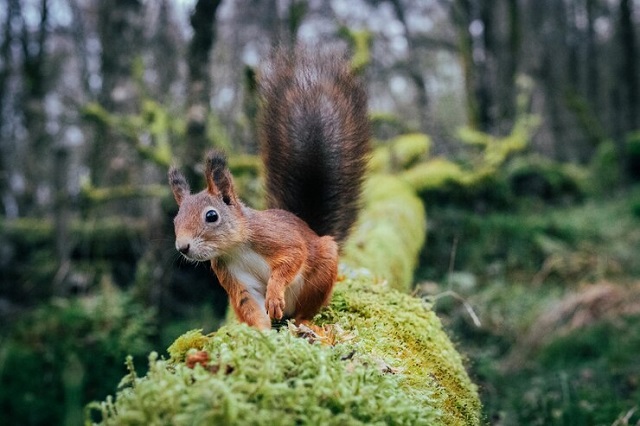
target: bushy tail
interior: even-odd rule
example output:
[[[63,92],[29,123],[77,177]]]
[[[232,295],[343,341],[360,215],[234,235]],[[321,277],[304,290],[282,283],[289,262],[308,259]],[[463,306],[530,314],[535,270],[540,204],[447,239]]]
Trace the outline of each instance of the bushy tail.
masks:
[[[269,60],[261,69],[258,78],[261,106],[259,121],[261,151],[266,171],[266,185],[269,207],[288,210],[304,220],[319,235],[332,235],[339,243],[345,239],[357,217],[362,183],[370,150],[370,132],[367,114],[367,98],[364,85],[352,71],[344,53],[335,50],[313,51],[298,47],[294,51],[276,50]]]

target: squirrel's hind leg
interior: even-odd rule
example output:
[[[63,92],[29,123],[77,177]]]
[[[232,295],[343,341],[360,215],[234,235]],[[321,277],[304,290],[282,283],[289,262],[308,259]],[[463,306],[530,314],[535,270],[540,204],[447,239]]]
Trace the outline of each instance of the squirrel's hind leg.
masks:
[[[338,247],[332,237],[321,237],[318,242],[315,253],[316,260],[308,263],[316,267],[305,271],[305,282],[297,296],[294,318],[297,324],[308,322],[315,316],[322,307],[328,304],[332,293],[332,290],[337,278],[338,260]]]

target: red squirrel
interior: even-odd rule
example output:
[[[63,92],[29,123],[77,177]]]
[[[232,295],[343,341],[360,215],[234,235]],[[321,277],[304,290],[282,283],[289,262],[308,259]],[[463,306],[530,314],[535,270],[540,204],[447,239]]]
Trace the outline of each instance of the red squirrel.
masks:
[[[363,84],[351,69],[347,60],[335,51],[315,52],[297,47],[293,52],[281,50],[275,52],[258,73],[258,90],[260,105],[258,120],[260,151],[265,168],[268,210],[258,211],[244,205],[235,192],[232,176],[223,153],[211,151],[207,154],[205,164],[206,189],[193,195],[184,176],[173,166],[167,175],[179,210],[174,220],[177,250],[188,259],[195,261],[210,261],[212,268],[229,297],[230,304],[239,320],[259,329],[271,328],[271,319],[293,318],[297,323],[307,322],[329,301],[337,276],[339,245],[345,239],[357,216],[362,183],[370,150],[366,92]]]

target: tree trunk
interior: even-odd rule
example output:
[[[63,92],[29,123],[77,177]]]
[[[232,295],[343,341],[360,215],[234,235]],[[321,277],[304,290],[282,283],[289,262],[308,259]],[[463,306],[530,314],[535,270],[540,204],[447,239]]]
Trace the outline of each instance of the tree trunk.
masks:
[[[184,158],[184,171],[189,182],[195,187],[197,183],[202,182],[201,172],[195,166],[201,162],[205,152],[210,145],[207,139],[207,120],[210,110],[210,104],[211,82],[209,70],[210,60],[210,54],[215,41],[216,34],[215,29],[215,14],[222,0],[198,0],[190,20],[194,33],[188,49],[188,74],[187,143]]]
[[[55,246],[58,266],[58,270],[53,283],[53,293],[61,297],[66,292],[64,288],[64,283],[69,271],[70,250],[71,251],[69,235],[70,213],[70,202],[67,190],[69,162],[69,151],[67,146],[59,144],[54,153],[53,182],[54,180],[54,200]]]
[[[587,98],[592,108],[597,111],[600,99],[598,64],[598,51],[596,46],[595,21],[595,6],[596,0],[586,0],[587,28],[587,37],[586,41],[587,45],[587,55],[586,84]]]
[[[421,131],[431,133],[432,127],[432,120],[429,111],[429,95],[427,94],[426,83],[423,75],[423,71],[420,62],[410,60],[407,64],[407,68],[409,77],[414,84],[417,93],[417,97],[416,101],[419,112],[420,126]],[[415,57],[416,49],[416,43],[408,25],[404,8],[399,0],[391,0],[392,5],[396,16],[403,26],[409,54],[409,58]]]
[[[24,214],[38,213],[38,193],[41,188],[51,188],[47,176],[51,166],[51,139],[45,128],[46,122],[46,114],[44,106],[44,99],[47,92],[47,84],[49,80],[46,74],[46,44],[48,32],[47,28],[48,24],[49,10],[47,0],[41,0],[39,6],[40,20],[37,32],[32,36],[22,15],[22,34],[21,39],[23,62],[24,93],[21,101],[24,118],[24,125],[29,135],[29,149],[25,158],[24,171],[27,188],[23,202]]]
[[[139,92],[133,73],[135,61],[140,59],[140,54],[142,35],[142,4],[140,0],[104,0],[99,3],[98,18],[99,33],[102,51],[101,56],[102,86],[99,98],[100,103],[108,112],[118,114],[132,114],[138,110]],[[131,147],[111,130],[102,125],[101,128],[97,128],[91,153],[90,164],[93,185],[100,186],[129,183],[134,181],[135,169],[133,162],[136,157]]]
[[[627,166],[626,149],[625,140],[628,133],[640,128],[640,100],[637,59],[638,51],[636,45],[635,31],[633,20],[633,0],[620,0],[619,35],[620,39],[621,51],[620,75],[621,77],[618,92],[622,106],[622,135],[615,139],[618,153],[618,165],[621,170],[625,170]],[[621,176],[623,185],[627,184],[626,174],[622,173]]]
[[[621,74],[623,83],[626,87],[626,109],[625,120],[626,132],[634,130],[640,127],[640,119],[639,115],[640,111],[638,85],[638,74],[637,57],[638,53],[636,45],[635,31],[633,20],[633,0],[620,0],[620,39],[622,50]]]
[[[479,129],[481,126],[481,120],[479,107],[475,92],[478,78],[473,56],[473,40],[469,30],[472,18],[471,4],[469,0],[455,0],[452,4],[451,12],[458,39],[458,48],[462,66],[466,96],[466,109],[468,126],[474,129]]]
[[[87,33],[84,12],[81,7],[78,0],[69,0],[69,5],[72,15],[73,23],[70,29],[73,35],[73,41],[76,55],[80,65],[81,83],[83,89],[83,93],[87,99],[95,100],[96,90],[91,86],[90,82],[89,61],[90,55],[87,46]]]
[[[4,134],[4,128],[9,118],[9,112],[5,110],[5,106],[8,102],[8,83],[11,72],[11,45],[13,37],[11,29],[11,21],[13,13],[10,1],[8,2],[5,20],[3,24],[2,42],[0,47],[0,135]],[[3,210],[5,217],[12,218],[17,216],[17,200],[11,189],[10,178],[12,171],[8,159],[15,156],[12,155],[15,149],[13,141],[7,141],[8,138],[0,137],[0,194]]]

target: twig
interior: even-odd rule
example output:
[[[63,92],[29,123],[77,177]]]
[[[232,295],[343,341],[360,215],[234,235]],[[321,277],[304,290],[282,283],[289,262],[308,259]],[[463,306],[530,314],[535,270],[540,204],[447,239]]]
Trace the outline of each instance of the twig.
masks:
[[[453,271],[455,263],[455,260],[457,252],[458,239],[458,235],[457,234],[454,238],[452,245],[448,268],[448,272],[447,285],[450,290],[451,288],[451,278]]]
[[[479,318],[475,312],[470,304],[460,295],[456,292],[452,290],[448,290],[433,296],[436,301],[443,297],[450,296],[457,300],[461,302],[471,318],[473,322],[476,327],[481,327],[481,322]]]

